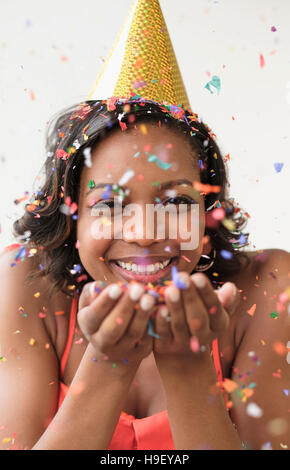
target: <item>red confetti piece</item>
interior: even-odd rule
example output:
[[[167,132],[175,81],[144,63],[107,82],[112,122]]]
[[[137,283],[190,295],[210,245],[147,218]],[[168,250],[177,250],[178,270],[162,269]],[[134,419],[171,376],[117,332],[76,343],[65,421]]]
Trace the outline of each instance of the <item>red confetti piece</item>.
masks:
[[[70,213],[73,214],[74,214],[74,211],[75,213],[78,207],[78,205],[74,202],[73,202],[70,207]]]
[[[38,316],[40,317],[38,318],[45,318],[46,316],[46,314],[42,312],[39,312]]]
[[[62,149],[57,149],[56,151],[56,155],[57,159],[61,159],[66,160],[68,156],[67,152],[66,152]]]
[[[127,129],[127,127],[126,123],[124,123],[121,121],[119,121],[120,126],[123,132],[124,131]]]
[[[260,67],[263,68],[265,64],[265,62],[264,58],[262,54],[260,54]]]
[[[63,315],[65,313],[62,309],[62,311],[56,311],[55,314],[57,316]]]
[[[212,315],[216,313],[217,312],[217,308],[218,307],[214,306],[209,309],[209,313]]]
[[[186,260],[186,261],[190,263],[191,262],[187,257],[183,255],[182,258]]]
[[[35,95],[33,91],[31,90],[30,89],[29,96],[32,102],[33,101],[35,100]]]

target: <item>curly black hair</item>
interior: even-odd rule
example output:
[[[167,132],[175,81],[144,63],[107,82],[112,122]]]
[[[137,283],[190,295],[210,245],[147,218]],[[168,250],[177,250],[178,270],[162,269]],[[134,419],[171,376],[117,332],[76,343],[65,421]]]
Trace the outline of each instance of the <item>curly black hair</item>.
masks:
[[[81,172],[85,163],[84,150],[89,147],[92,153],[95,146],[113,130],[129,128],[139,122],[151,122],[166,126],[175,132],[182,133],[189,142],[200,169],[200,180],[202,184],[221,187],[219,192],[205,192],[206,225],[205,234],[210,237],[212,248],[216,255],[213,266],[206,272],[212,283],[219,285],[229,276],[238,272],[248,260],[247,255],[240,249],[248,245],[248,233],[241,233],[248,219],[229,197],[227,192],[228,180],[223,158],[216,142],[216,137],[197,115],[180,106],[169,106],[140,98],[123,100],[114,99],[82,102],[69,107],[58,113],[50,120],[46,133],[46,146],[47,158],[41,170],[44,174],[44,184],[32,197],[26,206],[24,215],[13,223],[13,234],[22,244],[21,249],[30,250],[32,247],[42,269],[29,273],[28,279],[48,275],[52,282],[51,296],[56,289],[71,295],[75,287],[79,292],[85,283],[93,280],[83,267],[79,258],[76,235],[77,213],[70,213],[68,207],[73,201],[78,205]],[[221,208],[225,211],[225,218],[215,228],[210,224],[212,209]]]

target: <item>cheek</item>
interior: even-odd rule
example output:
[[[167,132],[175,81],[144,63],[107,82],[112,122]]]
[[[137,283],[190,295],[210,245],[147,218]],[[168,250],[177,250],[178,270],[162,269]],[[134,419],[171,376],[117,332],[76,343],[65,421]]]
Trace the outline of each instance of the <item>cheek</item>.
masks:
[[[92,217],[80,217],[78,221],[77,228],[77,238],[79,246],[79,254],[82,262],[86,264],[95,263],[98,258],[103,256],[104,253],[108,248],[110,244],[111,240],[105,237],[105,233],[103,234],[98,232],[97,228],[96,219]]]

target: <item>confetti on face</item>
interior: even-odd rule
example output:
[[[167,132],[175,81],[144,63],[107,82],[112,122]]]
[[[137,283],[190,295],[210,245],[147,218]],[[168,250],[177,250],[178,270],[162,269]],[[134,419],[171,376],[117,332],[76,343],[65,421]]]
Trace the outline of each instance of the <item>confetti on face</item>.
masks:
[[[251,308],[248,310],[247,309],[247,313],[251,316],[254,316],[256,308],[256,304],[253,304]]]
[[[118,182],[119,187],[120,186],[124,186],[135,174],[135,172],[129,168],[126,171],[122,176]]]

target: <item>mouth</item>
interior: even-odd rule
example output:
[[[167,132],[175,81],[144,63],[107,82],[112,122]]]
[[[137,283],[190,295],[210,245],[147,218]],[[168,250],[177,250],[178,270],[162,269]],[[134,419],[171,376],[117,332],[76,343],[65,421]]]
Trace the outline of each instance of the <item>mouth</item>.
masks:
[[[171,271],[172,266],[177,265],[179,257],[173,257],[154,264],[136,264],[131,262],[127,263],[121,262],[123,261],[113,260],[109,262],[111,269],[115,272],[119,273],[126,281],[130,281],[134,280],[135,282],[154,283],[165,279]]]

